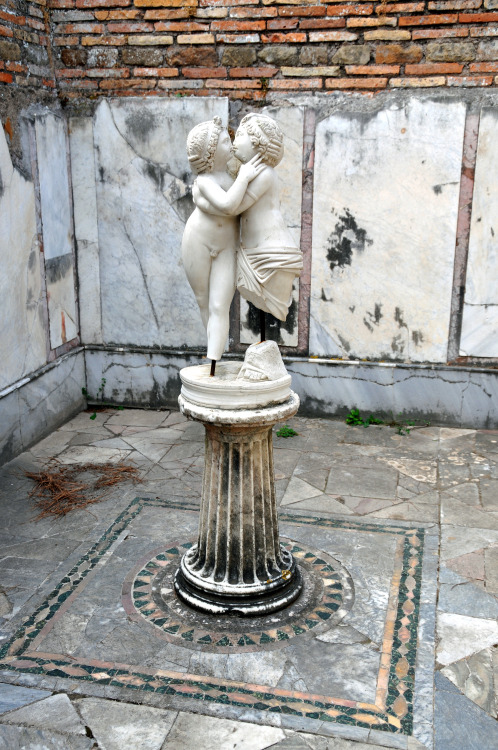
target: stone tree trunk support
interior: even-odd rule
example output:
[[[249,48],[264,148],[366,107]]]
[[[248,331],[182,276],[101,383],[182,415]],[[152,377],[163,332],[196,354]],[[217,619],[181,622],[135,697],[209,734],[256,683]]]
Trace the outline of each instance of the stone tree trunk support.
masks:
[[[184,556],[175,578],[175,588],[178,595],[188,605],[210,614],[236,614],[246,616],[260,616],[279,610],[297,599],[302,585],[300,574],[291,554],[280,545],[274,484],[272,426],[296,414],[300,399],[291,390],[289,399],[283,403],[262,408],[225,410],[196,405],[180,395],[179,402],[181,411],[190,418],[203,423],[206,430],[205,462],[198,541]]]

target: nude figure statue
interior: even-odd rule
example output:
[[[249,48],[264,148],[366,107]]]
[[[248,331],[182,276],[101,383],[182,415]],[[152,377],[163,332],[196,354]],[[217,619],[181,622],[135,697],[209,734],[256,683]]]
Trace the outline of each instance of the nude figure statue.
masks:
[[[281,160],[284,152],[282,131],[273,119],[265,115],[253,113],[243,118],[237,131],[233,146],[234,154],[242,163],[241,170],[254,163],[254,159],[259,155],[264,167],[252,180],[240,202],[230,207],[213,193],[209,197],[194,190],[193,196],[197,206],[205,212],[217,215],[240,215],[240,245],[237,256],[237,287],[242,296],[251,302],[258,308],[273,315],[280,320],[285,320],[291,300],[293,280],[300,275],[303,264],[301,251],[296,246],[280,212],[278,182],[274,168]]]
[[[187,154],[192,169],[197,175],[193,188],[194,201],[198,204],[186,223],[182,243],[182,256],[185,270],[199,306],[202,320],[207,331],[207,357],[214,362],[220,359],[228,337],[229,325],[229,309],[235,291],[236,273],[236,255],[239,242],[239,223],[236,215],[249,183],[263,171],[264,165],[260,156],[256,154],[240,169],[235,182],[226,169],[232,155],[231,139],[218,116],[211,121],[201,123],[190,131],[187,141]],[[204,204],[210,207],[213,202],[219,209],[216,213],[204,211]]]

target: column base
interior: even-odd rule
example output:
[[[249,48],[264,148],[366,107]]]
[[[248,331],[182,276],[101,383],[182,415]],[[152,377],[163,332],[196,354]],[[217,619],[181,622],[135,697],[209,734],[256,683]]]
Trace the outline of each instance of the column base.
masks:
[[[199,576],[194,577],[186,567],[184,557],[181,564],[175,575],[174,586],[177,596],[187,605],[204,613],[212,615],[234,615],[248,617],[254,617],[267,615],[285,608],[296,600],[300,593],[303,585],[301,574],[293,558],[291,567],[279,579],[270,581],[266,591],[260,586],[256,587],[249,585],[245,587],[240,584],[231,587],[229,583],[221,586],[212,585],[206,588],[206,581]]]

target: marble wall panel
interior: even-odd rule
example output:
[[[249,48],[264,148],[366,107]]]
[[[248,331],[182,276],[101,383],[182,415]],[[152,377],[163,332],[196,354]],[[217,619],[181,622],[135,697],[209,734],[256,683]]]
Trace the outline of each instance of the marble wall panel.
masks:
[[[0,465],[10,460],[50,433],[85,407],[85,402],[81,390],[85,380],[84,352],[80,349],[58,358],[54,363],[44,367],[23,385],[0,398],[0,412],[2,416],[0,423]]]
[[[75,117],[70,119],[70,148],[75,238],[78,262],[77,267],[80,322],[81,343],[102,343],[101,305],[100,298],[100,273],[94,155],[93,132],[93,122],[91,118]]]
[[[1,307],[0,324],[0,348],[2,359],[0,370],[0,390],[14,383],[46,362],[47,348],[44,318],[44,299],[42,287],[42,259],[37,236],[34,185],[13,167],[3,128],[0,127],[0,303]]]
[[[36,144],[40,193],[42,232],[43,239],[51,348],[54,349],[75,338],[78,332],[73,253],[73,238],[70,189],[67,159],[67,148],[65,122],[61,117],[48,113],[36,116],[35,121]]]
[[[276,168],[279,183],[281,210],[297,246],[300,247],[301,223],[303,135],[304,112],[302,107],[266,107],[262,111],[277,121],[284,134],[285,151],[282,161]],[[287,321],[283,324],[272,316],[268,320],[268,335],[277,340],[279,344],[286,346],[298,346],[298,321],[299,281],[294,284],[293,300]],[[255,315],[248,302],[241,298],[240,309],[240,342],[250,344],[260,340],[257,330],[259,323],[254,324]]]
[[[498,192],[497,188],[498,170],[498,108],[482,110],[480,120],[469,245],[469,251],[460,350],[462,356],[491,357],[498,357]]]
[[[181,261],[181,241],[185,222],[193,209],[190,190],[193,177],[188,164],[185,147],[187,133],[197,123],[219,115],[226,124],[228,120],[228,103],[226,99],[173,99],[159,98],[155,100],[132,99],[100,102],[96,112],[94,126],[102,314],[103,342],[172,347],[205,346],[206,336],[195,299],[186,278]]]
[[[440,101],[414,97],[371,112],[349,111],[335,112],[317,125],[315,159],[310,352],[315,355],[439,362],[446,361],[465,113],[465,104],[453,101]]]

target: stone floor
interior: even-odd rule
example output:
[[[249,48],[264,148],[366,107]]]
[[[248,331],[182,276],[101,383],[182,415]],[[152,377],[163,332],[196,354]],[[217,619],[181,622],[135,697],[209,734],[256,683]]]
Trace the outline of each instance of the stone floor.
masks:
[[[401,436],[390,427],[350,427],[339,421],[296,418],[288,422],[299,433],[295,438],[275,438],[275,468],[282,538],[321,582],[323,594],[312,605],[239,629],[195,619],[173,601],[167,611],[159,614],[151,593],[156,575],[167,582],[183,550],[195,539],[203,463],[203,428],[173,411],[107,410],[92,420],[86,411],[0,470],[0,750],[22,748],[179,750],[194,749],[364,750],[384,747],[445,750],[485,750],[498,747],[496,686],[498,681],[498,432],[426,427]],[[37,520],[24,471],[39,468],[55,455],[61,463],[127,461],[139,467],[144,483],[116,487],[104,501],[62,518]]]

